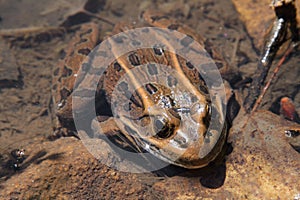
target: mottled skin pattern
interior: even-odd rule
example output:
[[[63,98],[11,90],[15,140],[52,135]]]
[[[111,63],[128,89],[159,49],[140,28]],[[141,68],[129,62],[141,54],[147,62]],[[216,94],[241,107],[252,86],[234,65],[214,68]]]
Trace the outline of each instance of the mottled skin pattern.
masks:
[[[82,62],[95,46],[98,41],[98,36],[99,32],[97,26],[94,24],[88,24],[82,26],[69,45],[67,50],[63,52],[63,56],[62,60],[58,64],[58,65],[53,71],[52,86],[52,90],[53,104],[56,116],[55,123],[54,137],[64,135],[73,135],[73,131],[69,129],[74,129],[73,125],[72,104],[72,96],[73,88],[77,75],[76,74],[81,66]]]
[[[97,124],[93,123],[95,129],[99,126],[104,130],[104,134],[120,133],[138,149],[144,149],[164,161],[186,168],[197,168],[205,166],[215,159],[222,149],[225,142],[228,129],[227,122],[219,124],[224,129],[218,134],[213,134],[210,141],[204,141],[210,121],[212,109],[218,112],[221,119],[225,119],[220,107],[211,105],[211,99],[205,82],[192,64],[183,58],[160,47],[144,49],[139,49],[133,52],[129,52],[118,58],[108,66],[100,82],[97,95],[104,91],[106,100],[111,105],[119,102],[112,102],[114,89],[117,88],[118,92],[123,95],[118,96],[118,101],[130,102],[129,106],[125,106],[118,110],[119,119],[109,118]],[[77,73],[81,66],[85,67],[88,61],[93,64],[94,60],[83,61],[92,48],[97,45],[99,32],[95,24],[90,24],[82,28],[72,42],[65,58],[54,72],[53,90],[54,104],[58,120],[56,130],[59,134],[68,135],[72,121],[72,92]],[[233,73],[220,54],[213,49],[211,44],[187,26],[180,24],[164,15],[147,11],[141,14],[148,26],[167,28],[186,34],[188,38],[181,39],[180,43],[184,46],[190,45],[189,38],[193,39],[203,46],[215,63],[223,77],[230,79]],[[166,69],[158,68],[148,63],[157,63],[169,66],[178,73],[179,79],[166,75],[163,81],[167,87],[155,83],[150,83],[136,89],[134,93],[127,95],[127,91],[141,80],[157,76],[161,74],[167,74]],[[191,104],[185,105],[175,100],[174,94],[180,96],[185,92],[189,94],[192,100]],[[130,77],[129,71],[140,65],[148,66],[140,74]],[[119,24],[113,30],[114,34],[133,28],[127,25]],[[189,127],[196,126],[196,130],[190,131],[179,124],[183,116],[187,117],[185,126]],[[125,74],[129,74],[129,80],[120,83],[120,78]],[[115,51],[114,46],[115,41],[111,41],[112,51]],[[76,105],[77,107],[86,107],[85,103]],[[205,152],[203,157],[199,158],[199,152]],[[139,131],[139,127],[149,127]],[[91,86],[86,85],[87,93]],[[162,105],[162,97],[166,103]],[[121,131],[115,128],[120,127]],[[89,73],[87,69],[80,69],[85,70]]]

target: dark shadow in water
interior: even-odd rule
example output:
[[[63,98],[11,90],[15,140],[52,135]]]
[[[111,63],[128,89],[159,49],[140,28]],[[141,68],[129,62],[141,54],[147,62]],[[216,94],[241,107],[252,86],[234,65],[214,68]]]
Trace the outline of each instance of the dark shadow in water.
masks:
[[[23,76],[22,72],[20,68],[18,68],[18,74],[19,72],[17,79],[18,80],[5,79],[1,79],[0,82],[0,92],[1,90],[1,89],[8,88],[18,88],[22,89],[22,88],[24,85]]]
[[[162,177],[166,177],[179,176],[186,177],[199,178],[199,181],[202,186],[207,188],[214,189],[221,187],[224,183],[226,175],[226,165],[224,157],[224,155],[219,155],[214,162],[212,162],[207,166],[199,169],[195,169],[191,170],[171,165],[157,171],[153,172],[155,174]],[[227,155],[231,153],[233,148],[231,144],[226,144],[225,150]]]
[[[26,168],[32,164],[39,164],[45,160],[56,160],[61,158],[63,153],[52,154],[47,156],[47,151],[43,150],[41,150],[34,155],[32,156],[26,155],[23,160],[17,159],[13,156],[9,155],[0,155],[0,175],[1,181],[4,181],[8,179],[17,173],[22,173]]]
[[[176,166],[168,164],[153,156],[148,153],[145,157],[139,155],[140,151],[134,148],[136,146],[130,142],[124,135],[123,138],[121,132],[112,134],[111,136],[102,137],[98,136],[99,138],[104,140],[108,140],[119,148],[112,147],[116,153],[121,158],[125,159],[134,163],[138,166],[141,162],[143,164],[142,168],[146,170],[150,171],[157,176],[162,178],[166,177],[170,177],[177,176],[199,178],[200,184],[204,187],[213,189],[221,187],[224,183],[226,175],[226,166],[224,157],[232,152],[233,148],[231,144],[226,143],[221,154],[212,162],[207,166],[199,169],[191,170]],[[235,101],[234,94],[228,106],[228,116],[227,114],[228,122],[228,132],[231,127],[231,122],[236,116],[241,106]],[[136,156],[132,156],[132,158],[128,158],[128,156],[117,149],[125,150],[133,153],[137,152]],[[154,171],[150,169],[158,169],[160,166],[167,166]],[[146,152],[144,150],[140,149],[142,152]]]
[[[68,16],[66,20],[60,25],[64,27],[69,27],[83,23],[90,21],[91,17],[92,16],[88,14],[84,11],[91,12],[92,14],[100,11],[104,9],[103,7],[105,6],[105,0],[88,0],[83,7],[84,8],[78,8],[78,11],[73,14]]]
[[[37,164],[39,164],[46,160],[57,160],[62,158],[64,153],[54,153],[56,154],[52,154],[42,158],[37,159],[34,163]]]

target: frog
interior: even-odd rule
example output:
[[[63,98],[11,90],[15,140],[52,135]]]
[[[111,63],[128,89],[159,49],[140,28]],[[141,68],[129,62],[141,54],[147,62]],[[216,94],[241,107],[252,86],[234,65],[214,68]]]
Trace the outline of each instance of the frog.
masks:
[[[211,99],[207,85],[194,66],[189,62],[178,56],[166,51],[160,47],[146,49],[139,49],[121,56],[108,66],[103,79],[97,89],[96,96],[103,96],[96,99],[106,99],[108,104],[112,104],[114,88],[119,87],[124,94],[130,85],[125,81],[118,83],[123,75],[138,65],[145,65],[146,73],[139,76],[148,76],[153,73],[164,73],[164,70],[148,63],[160,62],[160,64],[170,65],[185,82],[182,89],[180,83],[176,86],[178,79],[166,75],[166,83],[169,88],[156,83],[149,83],[138,89],[131,95],[127,96],[127,100],[131,103],[123,110],[118,110],[134,118],[130,120],[123,118],[123,122],[118,125],[113,121],[117,120],[110,117],[103,121],[99,120],[101,127],[113,127],[112,130],[106,130],[107,133],[120,132],[132,143],[136,146],[171,164],[186,168],[197,168],[206,166],[217,157],[222,150],[225,143],[229,124],[224,114],[219,115],[224,122],[220,123],[221,130],[216,134],[210,137],[206,133],[209,126],[212,109],[218,110],[222,108],[212,108]],[[85,107],[85,104],[76,104],[76,108],[72,107],[72,93],[78,71],[84,64],[84,59],[100,41],[98,26],[91,23],[82,26],[79,32],[66,52],[66,57],[60,62],[59,67],[54,70],[53,77],[54,84],[52,88],[55,113],[57,118],[55,132],[64,135],[76,135],[76,129],[73,123],[73,109],[81,110],[77,107]],[[228,77],[233,74],[228,64],[218,51],[214,49],[211,43],[206,40],[192,29],[161,13],[148,10],[142,13],[141,17],[148,26],[176,30],[189,36],[184,40],[193,39],[199,43],[213,60],[223,77]],[[193,90],[193,102],[184,106],[176,102],[173,93],[180,93],[180,90]],[[116,34],[134,27],[125,23],[118,23],[111,34]],[[187,129],[189,120],[199,125],[197,130],[189,131]],[[230,97],[231,91],[230,85],[226,83],[227,101]],[[181,121],[183,115],[188,115],[184,129]],[[149,136],[139,136],[131,137],[133,131],[136,135],[141,135],[144,130]],[[152,127],[138,131],[135,126]],[[188,138],[198,138],[195,143]],[[166,148],[166,144],[174,142],[174,146],[170,145]],[[203,156],[199,157],[199,151],[203,151]],[[132,76],[127,82],[133,79],[138,79]],[[122,130],[116,130],[120,125]],[[94,124],[94,128],[98,126]]]
[[[210,164],[223,152],[232,117],[226,115],[220,111],[222,106],[212,105],[212,98],[209,93],[207,85],[199,73],[191,63],[159,46],[146,49],[139,49],[125,54],[117,58],[110,64],[98,84],[96,94],[96,100],[101,101],[100,108],[103,100],[109,105],[117,104],[114,92],[115,88],[119,88],[118,92],[125,97],[118,102],[130,102],[128,105],[118,103],[123,106],[119,111],[120,115],[116,117],[99,115],[91,123],[92,129],[99,134],[112,136],[122,134],[126,141],[132,144],[139,151],[146,151],[167,163],[189,169],[201,168]],[[73,89],[81,70],[89,62],[94,62],[85,59],[100,42],[98,25],[92,23],[83,25],[76,35],[59,66],[54,70],[53,101],[56,108],[57,124],[55,131],[67,135],[76,135],[76,128],[73,121],[74,110],[80,110],[88,105],[84,103],[72,103]],[[140,16],[148,27],[165,28],[181,32],[188,36],[181,41],[181,45],[186,45],[190,38],[200,44],[212,59],[222,77],[224,82],[226,93],[225,103],[231,105],[231,101],[235,96],[230,85],[231,80],[241,75],[233,70],[219,52],[215,50],[212,44],[188,26],[182,24],[160,12],[144,11]],[[178,84],[173,87],[177,80],[166,75],[165,81],[168,88],[154,82],[146,84],[140,87],[136,84],[136,90],[131,94],[125,94],[130,86],[128,82],[147,77],[154,73],[163,74],[164,70],[148,64],[158,61],[162,64],[169,64],[185,82],[182,86]],[[207,131],[210,123],[212,110],[216,110],[223,122],[219,124],[222,130],[215,134]],[[192,90],[194,100],[188,105],[182,105],[175,101],[174,93],[178,95],[185,90]],[[114,26],[113,35],[135,28],[133,24],[119,23]],[[191,133],[183,127],[181,121],[184,116],[188,116],[186,122],[193,121],[200,126]],[[121,81],[122,77],[130,71],[140,65],[144,65],[144,70],[138,74],[129,74],[126,81]],[[238,104],[233,112],[234,117],[240,108]],[[137,126],[148,128],[138,130]],[[113,40],[110,47],[114,49]],[[199,138],[193,141],[189,138]],[[124,139],[116,143],[122,143]]]

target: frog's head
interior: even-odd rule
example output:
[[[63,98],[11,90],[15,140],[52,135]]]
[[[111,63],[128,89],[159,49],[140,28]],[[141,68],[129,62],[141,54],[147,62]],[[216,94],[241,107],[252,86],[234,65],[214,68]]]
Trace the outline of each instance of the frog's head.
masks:
[[[158,158],[169,163],[186,168],[199,168],[205,166],[216,157],[221,150],[225,140],[226,130],[226,126],[219,132],[210,128],[210,123],[212,116],[212,112],[217,110],[211,106],[210,99],[205,97],[200,99],[188,92],[181,92],[176,95],[176,90],[172,90],[153,84],[151,87],[155,88],[155,93],[144,97],[142,112],[137,112],[138,109],[132,106],[131,109],[131,116],[121,115],[119,119],[123,126],[122,131],[134,138],[135,143]],[[223,126],[220,121],[219,126]]]

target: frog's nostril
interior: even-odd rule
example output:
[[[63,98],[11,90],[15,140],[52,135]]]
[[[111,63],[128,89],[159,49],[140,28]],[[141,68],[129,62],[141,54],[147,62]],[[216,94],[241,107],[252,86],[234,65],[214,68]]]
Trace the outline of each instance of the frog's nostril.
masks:
[[[168,110],[171,115],[177,119],[179,119],[180,121],[181,118],[178,112],[178,109],[172,108]]]
[[[179,134],[179,132],[177,132],[175,137],[173,139],[174,144],[180,148],[187,148],[188,146],[188,142],[187,138],[184,137]]]

